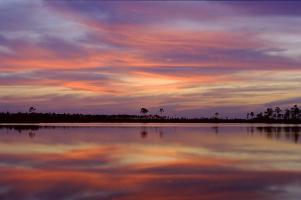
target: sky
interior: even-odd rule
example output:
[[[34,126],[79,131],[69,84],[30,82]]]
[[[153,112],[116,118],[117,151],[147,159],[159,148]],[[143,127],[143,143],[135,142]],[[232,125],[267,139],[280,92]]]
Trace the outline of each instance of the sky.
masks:
[[[301,102],[301,1],[252,1],[248,2],[230,1],[87,1],[75,0],[71,1],[55,0],[44,1],[40,0],[0,0],[0,111],[10,112],[27,111],[29,106],[35,106],[39,112],[60,112],[104,114],[138,114],[141,107],[149,108],[151,114],[157,114],[160,107],[164,108],[166,115],[191,117],[212,116],[216,111],[222,116],[245,116],[246,112],[262,110],[268,106],[288,107]]]

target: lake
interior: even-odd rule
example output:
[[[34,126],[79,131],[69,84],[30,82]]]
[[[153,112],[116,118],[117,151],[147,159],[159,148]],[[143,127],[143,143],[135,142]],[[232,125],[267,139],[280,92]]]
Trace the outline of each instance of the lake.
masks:
[[[299,200],[301,196],[301,140],[300,136],[301,126],[292,125],[242,124],[119,124],[52,124],[30,125],[0,125],[0,200],[105,200],[109,199],[123,200],[136,199],[177,200],[181,199],[190,200],[218,200],[222,199],[237,200],[245,199],[252,200]]]

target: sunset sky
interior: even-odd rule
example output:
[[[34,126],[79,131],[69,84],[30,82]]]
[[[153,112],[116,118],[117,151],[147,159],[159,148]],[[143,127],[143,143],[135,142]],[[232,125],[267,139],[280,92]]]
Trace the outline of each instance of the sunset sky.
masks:
[[[0,0],[0,111],[27,111],[29,106],[35,106],[39,112],[76,112],[102,114],[117,114],[122,113],[137,114],[142,106],[148,108],[152,114],[158,113],[159,108],[163,107],[168,115],[195,117],[200,116],[212,116],[217,110],[223,116],[245,116],[245,112],[261,110],[267,106],[276,106],[287,107],[301,102],[301,2],[295,1],[253,1],[249,2],[215,1],[84,1]]]

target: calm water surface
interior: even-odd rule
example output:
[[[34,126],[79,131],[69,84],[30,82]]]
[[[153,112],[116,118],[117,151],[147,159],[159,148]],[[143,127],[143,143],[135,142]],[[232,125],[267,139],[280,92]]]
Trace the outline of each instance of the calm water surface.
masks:
[[[288,125],[224,124],[79,124],[59,124],[55,125],[43,124],[39,126],[35,125],[19,126],[0,125],[0,200],[89,200],[112,199],[117,200],[138,199],[175,200],[173,199],[210,200],[230,199],[235,200],[247,199],[252,200],[301,200],[301,138],[299,139],[301,127]]]

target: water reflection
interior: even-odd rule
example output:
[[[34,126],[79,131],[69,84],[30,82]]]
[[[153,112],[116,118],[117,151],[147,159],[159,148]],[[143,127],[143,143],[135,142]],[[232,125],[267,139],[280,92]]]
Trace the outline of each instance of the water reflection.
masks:
[[[213,124],[177,126],[153,125],[149,126],[140,124],[133,126],[116,125],[101,127],[58,127],[44,126],[0,127],[0,199],[6,200],[33,199],[52,200],[115,199],[119,200],[134,199],[200,199],[204,200],[227,199],[239,200],[247,198],[251,200],[296,199],[300,198],[301,176],[301,145],[297,145],[293,142],[288,142],[284,139],[289,135],[289,141],[295,141],[295,134],[299,134],[300,128],[289,126],[271,126],[217,125]],[[270,135],[275,139],[271,140]]]
[[[38,125],[0,125],[0,129],[16,130],[17,131],[20,133],[23,131],[35,131],[42,128],[46,128]]]
[[[146,138],[148,134],[147,128],[146,127],[142,127],[140,133],[142,138]]]
[[[246,126],[246,133],[253,135],[254,134],[264,134],[268,138],[281,140],[286,139],[287,141],[291,141],[295,143],[298,143],[300,139],[301,127],[299,126]],[[38,130],[43,129],[71,129],[76,127],[77,129],[83,128],[87,129],[92,127],[84,127],[78,126],[80,127],[68,126],[54,126],[50,125],[46,126],[36,125],[0,125],[0,130],[2,129],[7,130],[15,131],[19,133],[26,133],[31,138],[35,137]],[[154,134],[159,136],[159,138],[163,138],[164,132],[165,127],[154,127],[140,126],[139,135],[140,133],[141,138],[147,138],[149,134]],[[219,134],[220,129],[221,127],[214,125],[215,126],[201,127],[196,127],[200,129],[208,132],[206,133],[212,133]],[[167,132],[176,133],[178,127],[169,127]],[[236,127],[231,127],[234,128]]]
[[[213,129],[215,134],[218,134],[219,132],[219,127],[217,126],[213,126],[212,129]]]
[[[153,132],[154,129],[155,134],[159,136],[161,138],[163,138],[164,133],[164,129],[161,127],[156,127],[152,128],[146,127],[141,127],[140,134],[142,139],[143,138],[147,138],[147,137],[149,133],[149,132]]]
[[[256,131],[260,133],[264,133],[265,134],[267,138],[276,139],[280,139],[280,140],[284,139],[283,136],[284,135],[286,140],[289,140],[294,142],[297,143],[299,142],[301,127],[297,126],[282,126],[284,127],[278,126],[259,126],[261,127],[256,127]],[[254,127],[248,127],[247,130],[249,132],[254,133]]]
[[[28,132],[29,137],[31,138],[35,137],[35,132],[29,131],[31,132]]]

